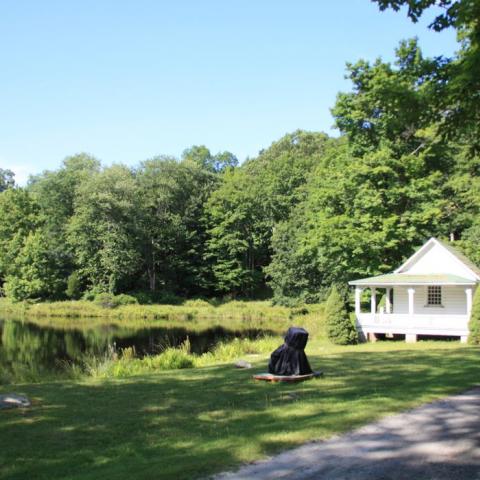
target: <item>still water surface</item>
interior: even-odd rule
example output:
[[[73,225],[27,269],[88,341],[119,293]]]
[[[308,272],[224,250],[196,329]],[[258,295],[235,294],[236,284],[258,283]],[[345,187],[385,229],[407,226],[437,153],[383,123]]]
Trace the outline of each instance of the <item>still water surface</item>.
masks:
[[[218,326],[201,330],[191,330],[177,325],[147,328],[125,328],[116,324],[98,325],[91,327],[62,328],[47,326],[43,326],[33,323],[0,318],[0,384],[46,380],[61,377],[73,363],[81,366],[86,356],[102,358],[113,349],[118,350],[128,347],[134,347],[138,356],[158,353],[167,346],[180,346],[188,337],[192,353],[201,354],[210,350],[221,341],[228,341],[237,338],[255,338],[271,332],[257,329],[231,330]]]

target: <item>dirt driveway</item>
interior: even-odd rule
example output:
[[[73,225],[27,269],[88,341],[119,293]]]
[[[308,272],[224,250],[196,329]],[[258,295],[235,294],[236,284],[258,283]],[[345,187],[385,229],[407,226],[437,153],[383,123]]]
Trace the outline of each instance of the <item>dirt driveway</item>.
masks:
[[[480,387],[458,395],[452,396],[397,415],[391,416],[373,424],[367,425],[348,434],[332,438],[326,441],[306,444],[296,449],[285,452],[268,460],[248,465],[235,472],[230,472],[216,476],[215,480],[287,479],[298,480],[480,480]]]

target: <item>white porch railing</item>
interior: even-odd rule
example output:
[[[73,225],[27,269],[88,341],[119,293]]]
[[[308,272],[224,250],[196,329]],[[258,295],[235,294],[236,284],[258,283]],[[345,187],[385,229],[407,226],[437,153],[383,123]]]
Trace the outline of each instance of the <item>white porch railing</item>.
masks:
[[[430,335],[457,336],[463,336],[468,335],[468,327],[469,315],[451,315],[445,314],[439,315],[417,314],[386,314],[356,313],[357,325],[365,334],[370,333],[403,334]]]

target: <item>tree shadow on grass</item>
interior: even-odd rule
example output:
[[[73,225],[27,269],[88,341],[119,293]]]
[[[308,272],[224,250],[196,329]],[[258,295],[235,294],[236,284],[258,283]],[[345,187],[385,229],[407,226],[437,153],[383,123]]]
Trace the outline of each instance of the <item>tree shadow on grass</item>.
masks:
[[[474,385],[478,378],[479,351],[475,349],[437,349],[429,351],[407,350],[391,352],[345,352],[335,355],[309,357],[313,366],[325,371],[324,377],[300,384],[289,385],[260,383],[252,380],[252,370],[236,370],[229,366],[165,372],[155,375],[115,380],[37,384],[21,386],[19,390],[35,400],[33,407],[23,412],[0,412],[0,479],[49,478],[95,479],[105,476],[111,479],[194,478],[208,475],[315,438],[323,438],[349,430],[379,417]],[[257,364],[254,372],[265,366]]]

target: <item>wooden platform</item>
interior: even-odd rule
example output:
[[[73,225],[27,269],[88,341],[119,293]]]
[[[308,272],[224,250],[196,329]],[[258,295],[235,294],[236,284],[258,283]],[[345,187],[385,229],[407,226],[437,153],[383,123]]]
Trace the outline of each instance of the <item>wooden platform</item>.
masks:
[[[322,376],[323,372],[317,371],[310,374],[302,375],[285,376],[279,375],[275,375],[268,373],[264,373],[253,375],[253,379],[257,380],[269,382],[287,382],[292,383],[299,382],[311,379],[317,377]]]

